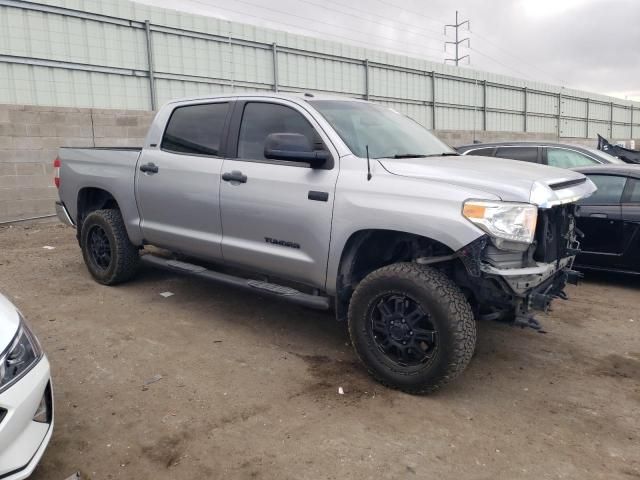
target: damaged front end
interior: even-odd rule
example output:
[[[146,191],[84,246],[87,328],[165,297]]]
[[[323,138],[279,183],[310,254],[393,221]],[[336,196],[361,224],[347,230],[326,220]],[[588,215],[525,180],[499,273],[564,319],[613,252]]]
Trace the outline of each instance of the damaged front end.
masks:
[[[466,271],[466,288],[471,292],[477,306],[478,318],[485,319],[508,320],[522,327],[530,327],[540,331],[541,326],[534,316],[534,312],[548,310],[552,301],[557,298],[567,299],[564,289],[567,283],[576,284],[582,274],[572,269],[574,259],[579,250],[578,234],[575,221],[575,203],[552,206],[548,208],[540,208],[533,242],[528,245],[497,242],[490,235],[484,235],[458,251],[457,256],[461,259]]]

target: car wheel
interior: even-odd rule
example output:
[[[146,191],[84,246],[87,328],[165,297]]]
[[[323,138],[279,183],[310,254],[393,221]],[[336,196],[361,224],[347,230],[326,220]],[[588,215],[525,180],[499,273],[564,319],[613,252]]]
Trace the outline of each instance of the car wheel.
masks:
[[[136,273],[140,260],[138,248],[130,242],[125,227],[120,211],[115,209],[105,209],[92,212],[85,219],[82,225],[81,236],[81,246],[85,263],[89,271],[95,280],[104,285],[114,285],[128,280]]]
[[[465,369],[474,353],[476,338],[476,324],[472,309],[462,292],[451,280],[438,270],[412,263],[397,263],[376,270],[363,279],[356,289],[350,301],[348,323],[349,333],[356,352],[373,377],[385,385],[415,394],[432,392],[455,378]]]

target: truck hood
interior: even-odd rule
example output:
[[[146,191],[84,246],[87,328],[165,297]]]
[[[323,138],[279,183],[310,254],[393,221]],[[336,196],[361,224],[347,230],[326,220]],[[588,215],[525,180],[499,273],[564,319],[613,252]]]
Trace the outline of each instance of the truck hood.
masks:
[[[449,156],[407,159],[378,159],[387,172],[395,175],[426,179],[481,190],[499,197],[505,201],[512,201],[533,203],[542,208],[550,208],[556,205],[573,202],[590,195],[597,190],[595,185],[583,175],[573,171],[526,162],[477,156]]]
[[[2,354],[7,348],[15,336],[19,327],[20,321],[18,313],[14,305],[1,294],[0,295],[0,354]]]

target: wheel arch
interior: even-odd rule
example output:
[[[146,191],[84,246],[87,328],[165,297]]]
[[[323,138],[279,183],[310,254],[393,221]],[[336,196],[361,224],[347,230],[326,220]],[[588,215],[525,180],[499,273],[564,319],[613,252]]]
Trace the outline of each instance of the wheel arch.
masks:
[[[393,263],[404,261],[411,261],[419,257],[429,257],[454,254],[454,250],[441,241],[433,238],[411,232],[397,230],[377,229],[361,229],[352,233],[345,242],[340,254],[340,258],[335,276],[336,313],[339,320],[346,318],[349,301],[358,283],[367,275],[377,269]]]
[[[99,187],[92,187],[90,186],[81,188],[78,192],[76,202],[76,223],[80,230],[83,221],[91,212],[102,209],[121,209],[114,195],[107,190]]]

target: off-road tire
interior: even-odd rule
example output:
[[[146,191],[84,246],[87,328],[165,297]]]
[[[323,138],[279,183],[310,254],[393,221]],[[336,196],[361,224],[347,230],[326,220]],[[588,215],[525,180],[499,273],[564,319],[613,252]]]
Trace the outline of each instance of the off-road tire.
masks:
[[[461,374],[472,358],[476,342],[476,322],[470,305],[460,289],[443,273],[433,268],[412,263],[398,263],[383,267],[371,273],[360,282],[350,301],[348,319],[348,328],[351,340],[357,354],[371,375],[384,385],[413,394],[423,394],[435,391]],[[409,296],[426,311],[430,314],[430,321],[435,325],[437,333],[437,348],[434,355],[426,364],[409,366],[399,364],[388,357],[377,345],[375,335],[366,327],[376,300],[389,293]]]
[[[84,261],[90,273],[97,282],[106,285],[115,285],[126,281],[133,277],[137,271],[140,263],[139,249],[129,240],[121,213],[116,209],[103,209],[94,211],[85,218],[81,230],[81,245]],[[92,253],[89,238],[92,230],[101,229],[105,234],[110,252],[110,260],[106,266],[101,267]]]

